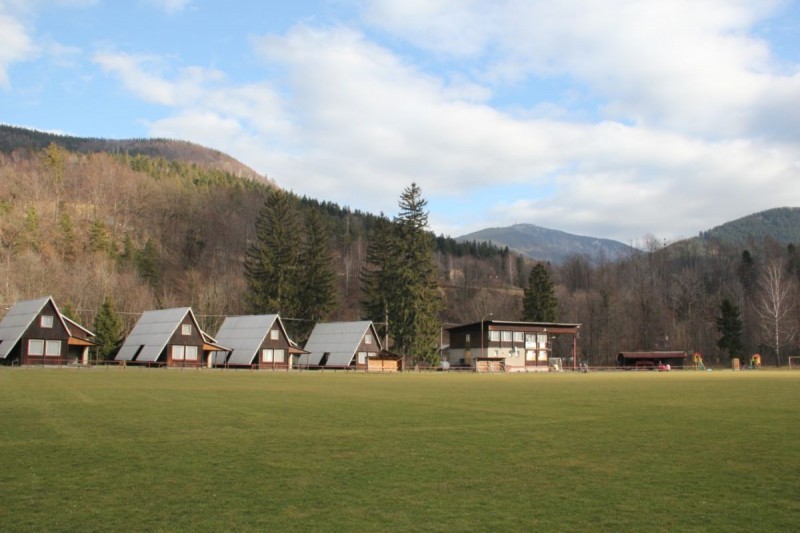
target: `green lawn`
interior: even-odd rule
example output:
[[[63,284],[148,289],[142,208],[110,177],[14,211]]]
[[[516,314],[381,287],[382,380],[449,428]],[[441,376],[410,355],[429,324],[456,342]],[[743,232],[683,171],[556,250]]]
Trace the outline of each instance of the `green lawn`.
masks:
[[[3,452],[0,473],[0,531],[533,531],[797,531],[800,523],[800,371],[548,374],[540,375],[282,373],[119,369],[0,369],[0,442]]]

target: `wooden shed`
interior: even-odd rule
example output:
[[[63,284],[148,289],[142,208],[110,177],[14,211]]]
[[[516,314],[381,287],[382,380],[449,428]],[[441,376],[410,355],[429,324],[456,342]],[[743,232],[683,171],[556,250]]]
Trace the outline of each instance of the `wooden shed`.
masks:
[[[401,371],[403,358],[401,355],[392,353],[386,350],[382,350],[377,354],[367,358],[367,371],[370,372],[380,373],[397,372]]]
[[[148,311],[143,313],[127,337],[115,358],[117,362],[174,367],[198,367],[208,365],[215,351],[229,351],[200,328],[190,307]]]
[[[246,367],[262,369],[283,370],[291,370],[293,358],[306,352],[298,347],[289,337],[278,314],[264,315],[234,316],[226,317],[216,336],[217,342],[227,347],[229,351],[216,351],[213,362],[217,366]]]
[[[617,359],[617,366],[621,368],[630,369],[654,369],[663,368],[669,365],[669,368],[683,368],[686,363],[687,352],[681,351],[640,351],[636,352],[619,352]]]
[[[0,323],[0,364],[41,365],[88,364],[88,352],[90,347],[96,345],[94,341],[94,333],[65,316],[60,312],[51,296],[17,302],[8,312]]]

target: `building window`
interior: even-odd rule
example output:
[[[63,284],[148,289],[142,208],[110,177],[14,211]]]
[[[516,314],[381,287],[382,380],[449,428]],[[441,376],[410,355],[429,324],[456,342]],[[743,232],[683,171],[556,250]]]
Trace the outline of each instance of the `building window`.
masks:
[[[366,345],[371,345],[373,342],[373,338],[371,334],[366,334],[364,338],[364,341]]]
[[[177,361],[178,360],[185,360],[185,351],[184,346],[180,345],[172,345],[172,359]]]
[[[489,331],[489,341],[496,342],[500,341],[500,332],[498,331]]]
[[[501,333],[503,342],[511,342],[512,340],[512,332],[510,331],[502,331]]]
[[[285,351],[282,349],[278,349],[274,350],[274,362],[277,363],[284,363],[285,361]]]
[[[516,342],[524,342],[524,332],[516,331],[514,332],[513,333],[513,341]]]
[[[42,340],[30,339],[28,342],[28,355],[33,356],[42,356],[44,353],[44,341]]]
[[[273,362],[274,358],[274,351],[271,349],[262,349],[262,362],[265,363],[269,363]]]
[[[198,357],[198,346],[185,346],[185,360],[190,361],[197,361]]]
[[[465,335],[465,344],[469,344],[471,340],[470,335],[471,334],[467,333]]]
[[[181,331],[182,335],[187,336],[191,335],[192,333],[192,328],[191,324],[182,324]]]
[[[536,359],[536,352],[533,350],[527,350],[526,353],[526,361],[535,361]]]
[[[278,340],[279,338],[279,330],[275,329],[271,330],[270,331],[270,339],[273,340]]]
[[[57,340],[47,340],[45,346],[45,356],[57,357],[61,355],[61,341]]]
[[[53,316],[51,315],[41,315],[40,322],[40,326],[43,328],[52,328],[53,326]]]
[[[367,352],[358,352],[357,361],[359,365],[363,365],[366,364],[367,354]]]

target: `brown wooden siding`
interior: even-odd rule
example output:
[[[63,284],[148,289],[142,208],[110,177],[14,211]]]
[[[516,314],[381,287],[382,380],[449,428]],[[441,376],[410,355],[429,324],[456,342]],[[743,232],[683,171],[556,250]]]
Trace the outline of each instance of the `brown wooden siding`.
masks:
[[[158,358],[161,359],[163,357],[166,361],[167,366],[174,367],[199,367],[204,365],[205,354],[203,350],[204,340],[197,327],[194,323],[188,311],[181,323],[171,337],[165,349],[166,354]],[[176,345],[181,346],[197,346],[197,359],[193,361],[179,360],[181,359],[173,360],[173,356],[172,347]],[[188,335],[183,335],[182,330],[184,325],[190,325],[192,332]]]
[[[23,334],[19,342],[20,359],[20,363],[24,365],[47,364],[68,364],[68,345],[69,335],[64,326],[55,307],[50,300],[47,303]],[[32,355],[28,354],[29,340],[45,340],[57,340],[61,342],[60,353],[58,356]],[[41,327],[41,318],[43,315],[52,316],[52,327]]]

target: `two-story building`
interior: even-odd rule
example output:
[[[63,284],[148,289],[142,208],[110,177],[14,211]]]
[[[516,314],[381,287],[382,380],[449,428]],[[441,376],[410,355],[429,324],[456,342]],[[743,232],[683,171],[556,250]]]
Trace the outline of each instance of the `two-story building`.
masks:
[[[559,357],[568,358],[571,365],[577,365],[577,341],[580,324],[487,320],[448,328],[450,340],[449,351],[445,359],[453,366],[469,366],[478,370],[517,371],[549,371],[556,338],[568,336],[566,353],[558,354]]]

